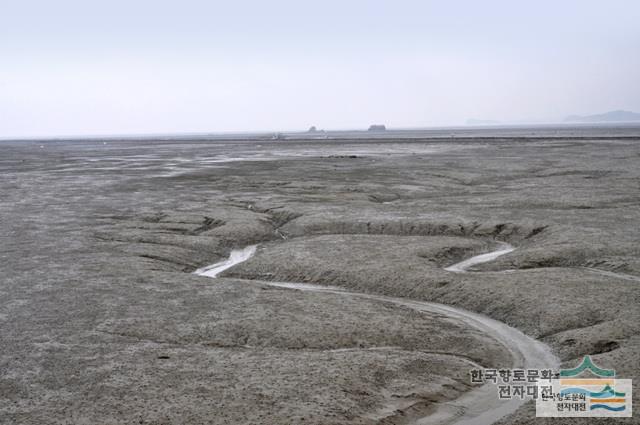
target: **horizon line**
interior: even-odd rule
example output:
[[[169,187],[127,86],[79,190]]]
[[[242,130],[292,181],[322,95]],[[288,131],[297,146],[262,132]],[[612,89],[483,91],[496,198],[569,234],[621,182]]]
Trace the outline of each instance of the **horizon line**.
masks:
[[[405,127],[388,127],[384,130],[378,131],[371,131],[365,128],[348,128],[326,129],[318,128],[316,132],[309,132],[309,130],[292,129],[284,130],[243,130],[221,131],[195,132],[139,133],[112,133],[64,135],[30,136],[6,137],[0,135],[0,141],[4,142],[11,141],[49,141],[72,140],[139,139],[146,139],[158,137],[169,138],[210,137],[239,136],[262,136],[284,134],[313,134],[350,132],[355,133],[375,133],[379,134],[387,132],[452,130],[475,129],[529,128],[542,127],[579,127],[608,126],[631,127],[640,127],[640,121],[618,122],[555,122],[517,123],[465,124],[453,125]]]

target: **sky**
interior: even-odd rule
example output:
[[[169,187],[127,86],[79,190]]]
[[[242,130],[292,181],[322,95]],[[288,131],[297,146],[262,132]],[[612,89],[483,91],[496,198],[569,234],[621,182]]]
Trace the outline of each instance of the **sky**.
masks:
[[[616,109],[640,111],[640,2],[636,0],[439,1],[279,0],[270,1],[56,0],[0,0],[0,138],[101,135],[305,130],[312,125],[326,129],[359,129],[378,122],[391,127],[456,126],[470,119],[498,120],[505,123],[561,121],[566,115],[599,113]]]

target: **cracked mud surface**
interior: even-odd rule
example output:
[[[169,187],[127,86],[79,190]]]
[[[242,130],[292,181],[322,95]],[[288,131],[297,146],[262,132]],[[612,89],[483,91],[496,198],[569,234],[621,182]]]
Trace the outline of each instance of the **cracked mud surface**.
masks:
[[[0,266],[0,423],[294,423],[374,423],[386,416],[385,423],[402,423],[416,410],[424,412],[469,390],[467,371],[476,364],[502,368],[511,362],[503,348],[490,338],[445,317],[423,314],[374,301],[244,284],[233,277],[304,282],[339,286],[358,291],[444,303],[491,316],[549,344],[568,365],[587,353],[601,366],[615,368],[620,376],[640,381],[640,293],[637,282],[620,276],[640,277],[640,167],[640,139],[557,140],[489,139],[478,140],[370,141],[107,142],[2,143],[0,147],[2,262]],[[190,272],[228,257],[230,249],[259,242],[258,255],[213,281]],[[518,249],[466,274],[448,273],[442,267],[495,247],[497,241],[509,242]],[[502,423],[534,423],[532,407],[528,404]],[[390,404],[398,407],[402,413],[384,411]]]

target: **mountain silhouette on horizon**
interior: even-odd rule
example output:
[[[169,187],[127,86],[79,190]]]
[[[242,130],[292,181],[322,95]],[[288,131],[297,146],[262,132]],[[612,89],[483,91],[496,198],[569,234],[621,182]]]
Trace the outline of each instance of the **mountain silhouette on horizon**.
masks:
[[[620,122],[640,122],[640,113],[630,111],[616,110],[600,114],[582,116],[576,115],[567,116],[564,121],[567,122],[590,123]]]

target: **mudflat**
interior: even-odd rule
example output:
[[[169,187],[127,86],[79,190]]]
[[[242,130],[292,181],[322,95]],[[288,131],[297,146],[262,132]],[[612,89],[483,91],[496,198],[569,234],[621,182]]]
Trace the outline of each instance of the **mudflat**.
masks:
[[[455,423],[466,407],[456,402],[477,389],[469,380],[470,368],[510,367],[518,362],[518,353],[495,335],[448,314],[411,308],[410,302],[436,302],[497,320],[546,345],[568,367],[588,353],[602,367],[614,368],[619,376],[640,382],[640,135],[631,134],[507,135],[319,139],[232,139],[23,141],[0,143],[0,236],[2,244],[0,270],[0,423],[149,423],[265,423],[365,424],[374,423]],[[257,244],[256,254],[212,279],[192,272],[227,259],[233,250]],[[473,256],[498,249],[506,243],[516,249],[460,274],[444,268]],[[275,281],[330,286],[366,297],[272,286]],[[538,423],[530,402],[498,420],[502,423]],[[391,302],[384,297],[407,300],[408,305]]]

